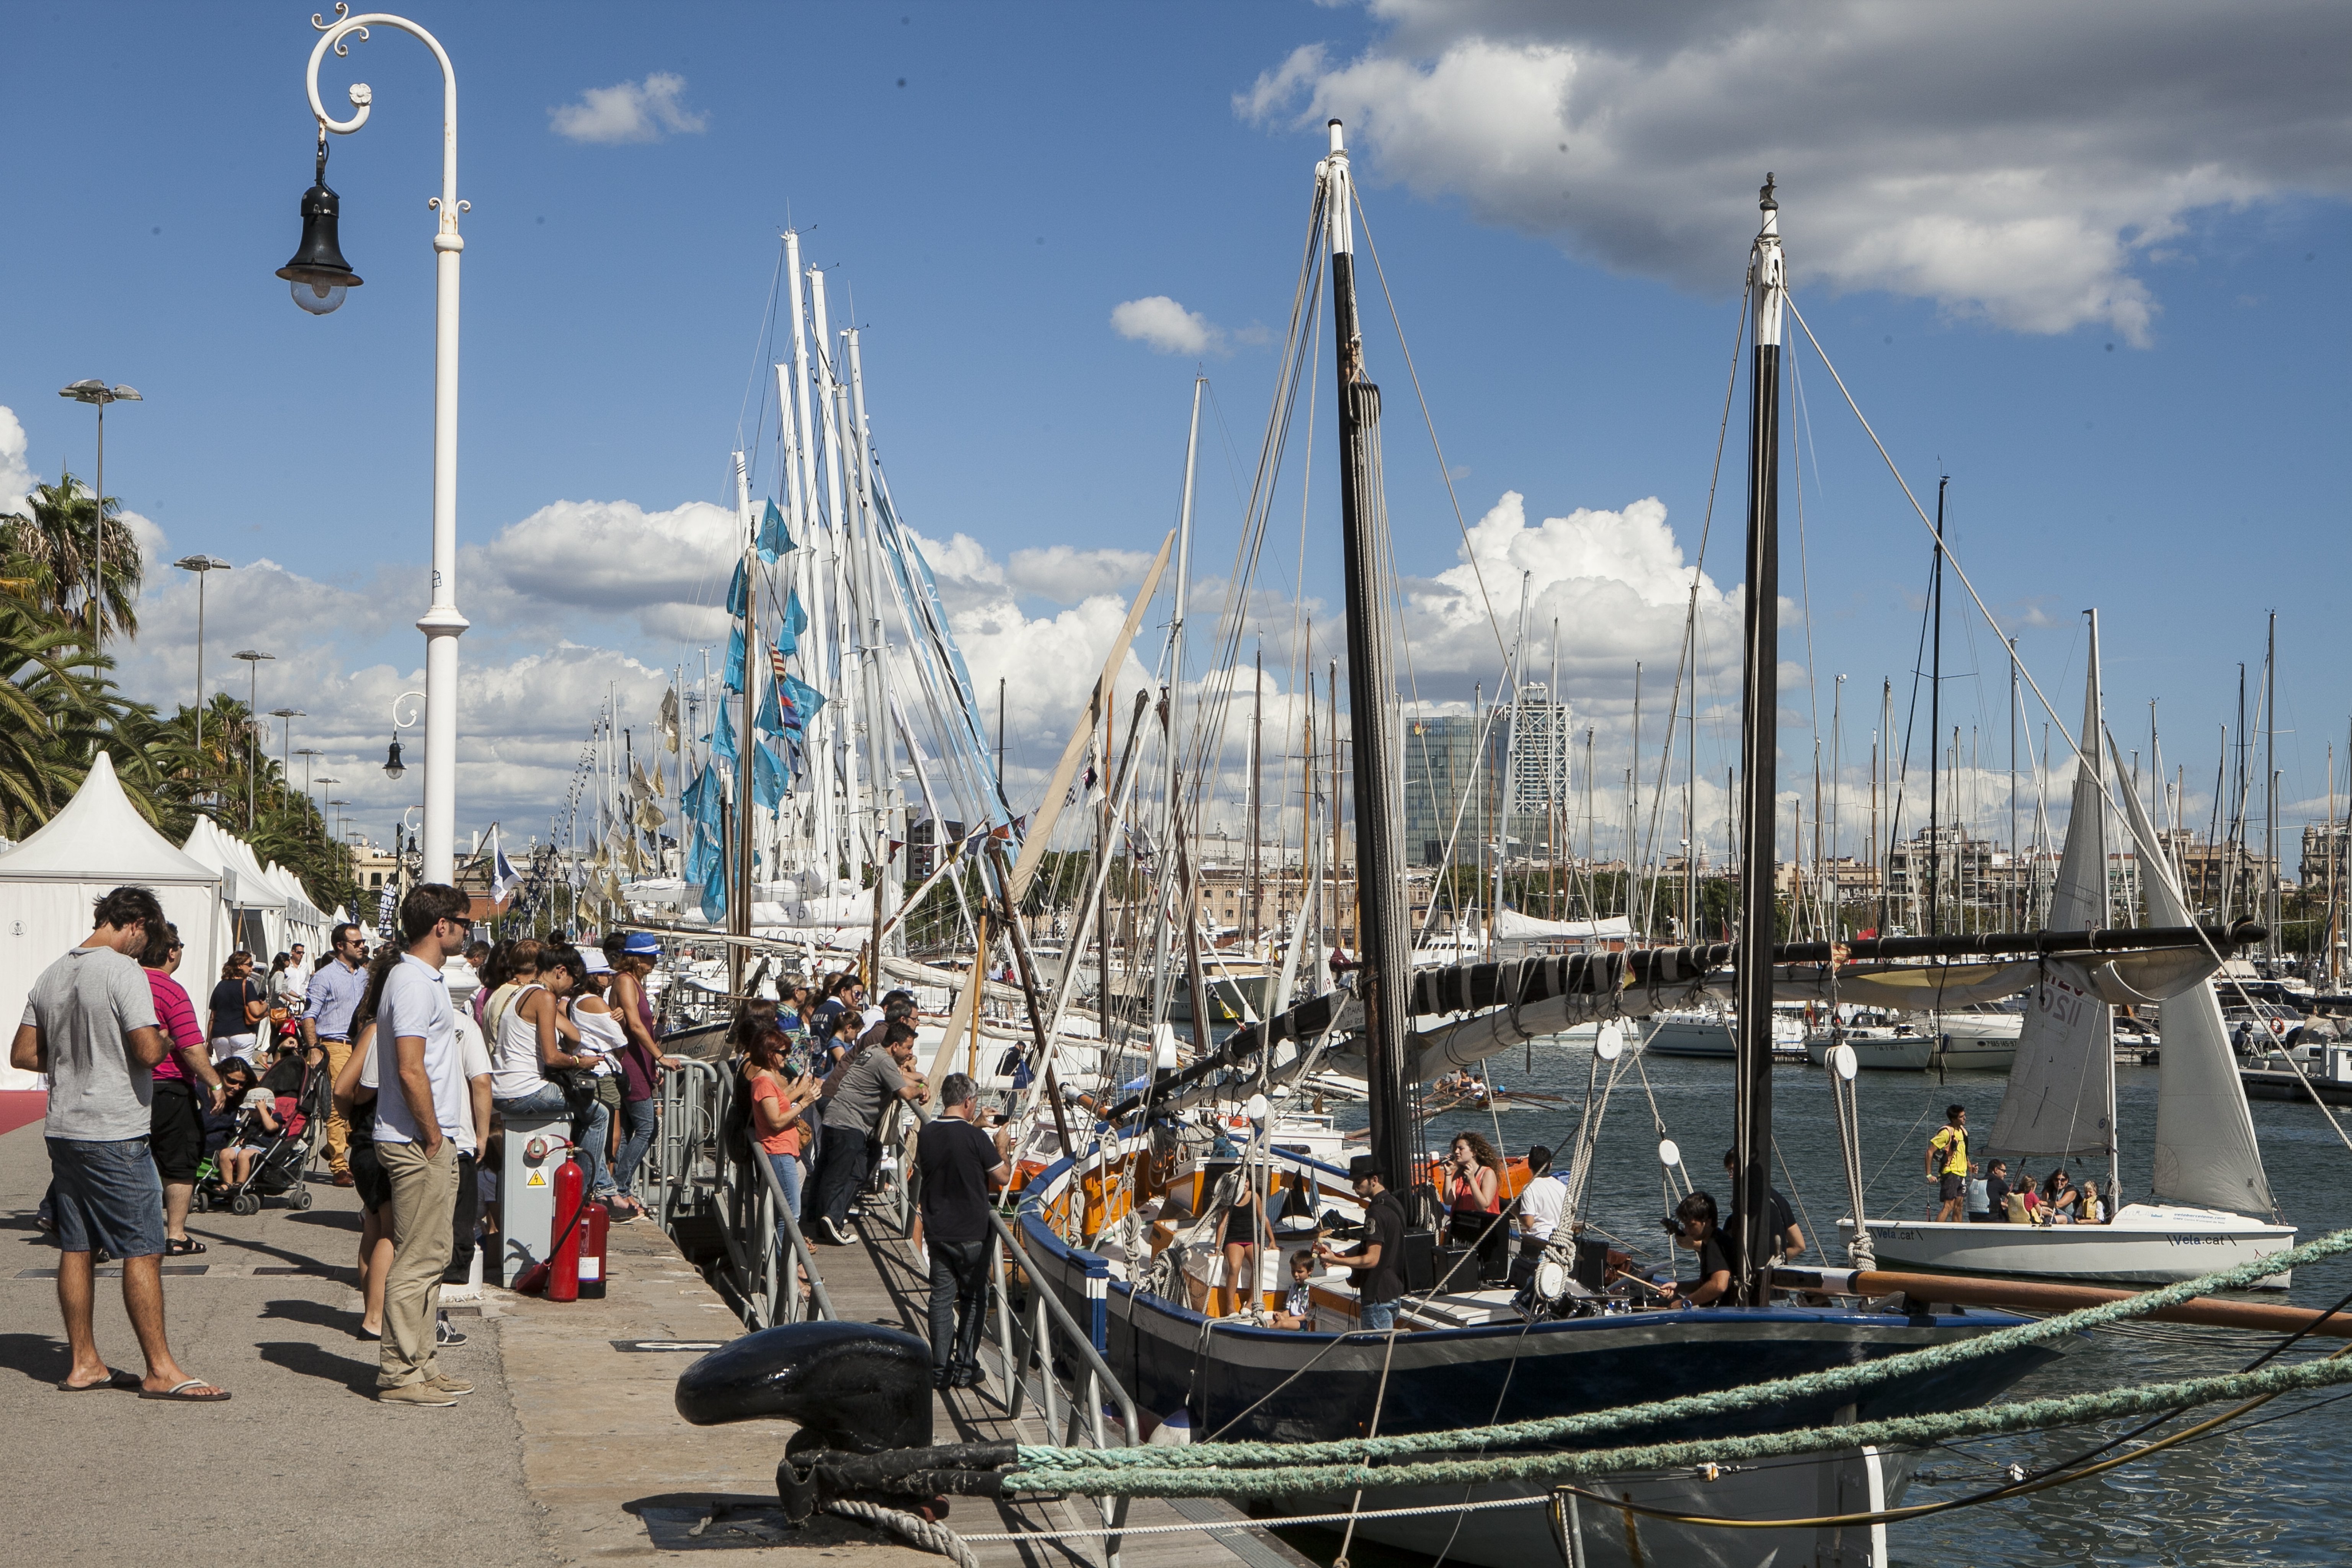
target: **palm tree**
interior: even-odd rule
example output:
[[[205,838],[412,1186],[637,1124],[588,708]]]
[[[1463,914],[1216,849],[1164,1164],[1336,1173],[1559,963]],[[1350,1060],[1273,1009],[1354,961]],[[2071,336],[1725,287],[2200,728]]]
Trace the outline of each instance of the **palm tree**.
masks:
[[[41,605],[15,595],[0,595],[0,834],[18,838],[47,822],[79,789],[97,751],[105,749],[114,757],[126,794],[145,817],[167,832],[184,819],[169,780],[156,772],[154,752],[143,742],[152,711],[122,697],[108,676],[113,660],[92,650],[87,627],[79,622],[57,617]]]
[[[24,511],[0,516],[0,575],[26,584],[21,591],[58,618],[89,618],[89,588],[94,567],[102,567],[99,606],[100,637],[136,635],[138,596],[143,575],[143,554],[129,527],[120,520],[121,503],[118,498],[98,499],[73,476],[66,472],[56,485],[37,485]],[[99,519],[103,510],[102,538]]]

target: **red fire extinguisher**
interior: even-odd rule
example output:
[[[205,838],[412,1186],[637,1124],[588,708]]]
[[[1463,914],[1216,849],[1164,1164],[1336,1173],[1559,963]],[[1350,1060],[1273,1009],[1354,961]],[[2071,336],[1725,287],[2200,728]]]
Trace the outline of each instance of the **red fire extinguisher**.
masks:
[[[554,1178],[554,1205],[549,1258],[551,1270],[547,1287],[547,1300],[567,1303],[577,1300],[581,1293],[580,1251],[575,1232],[580,1226],[585,1177],[579,1164],[567,1153]]]
[[[606,1293],[606,1247],[609,1226],[609,1210],[605,1204],[591,1201],[586,1205],[585,1214],[578,1227],[578,1253],[576,1267],[579,1297],[587,1300],[603,1300]]]

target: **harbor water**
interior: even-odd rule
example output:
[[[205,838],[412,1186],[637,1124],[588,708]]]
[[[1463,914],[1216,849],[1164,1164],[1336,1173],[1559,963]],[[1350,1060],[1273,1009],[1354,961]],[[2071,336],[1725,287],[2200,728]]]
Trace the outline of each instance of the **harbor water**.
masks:
[[[2342,1439],[2352,1394],[2286,1395],[2224,1429],[2105,1473],[2028,1497],[1962,1509],[1889,1528],[1893,1562],[1916,1568],[2031,1563],[2168,1564],[2342,1563],[2352,1556],[2352,1446]],[[1730,1062],[1661,1057],[1623,1073],[1607,1107],[1591,1186],[1588,1218],[1654,1260],[1666,1257],[1659,1219],[1667,1210],[1657,1152],[1661,1134],[1678,1143],[1694,1185],[1728,1203],[1720,1162],[1734,1130]],[[1963,1104],[1979,1138],[1989,1135],[2006,1082],[2001,1073],[1864,1073],[1859,1081],[1870,1215],[1929,1217],[1933,1191],[1923,1176],[1923,1151],[1948,1103]],[[2270,1336],[2168,1324],[2096,1332],[2011,1393],[2020,1400],[2240,1370],[2276,1342]],[[1818,1068],[1781,1066],[1773,1072],[1776,1184],[1791,1201],[1811,1247],[1804,1261],[1843,1265],[1835,1222],[1848,1212],[1827,1078]],[[1563,1151],[1572,1140],[1591,1058],[1585,1041],[1549,1040],[1489,1060],[1490,1077],[1507,1089],[1556,1097],[1557,1103],[1519,1100],[1502,1110],[1446,1111],[1428,1122],[1433,1148],[1474,1127],[1517,1157],[1537,1143]],[[2352,1224],[2352,1155],[2310,1104],[2254,1102],[2252,1112],[2282,1215],[2306,1239]],[[2011,1463],[2032,1470],[2099,1446],[2130,1424],[1966,1440],[1929,1456],[1905,1501],[1916,1504],[1966,1496],[1999,1484]],[[2124,1197],[2145,1197],[2158,1096],[2155,1068],[2117,1068]],[[2352,1256],[2298,1271],[2286,1300],[2299,1306],[2330,1307],[2352,1289]],[[1402,1568],[1423,1562],[1357,1542],[1350,1554],[1358,1568]],[[1302,1551],[1328,1562],[1337,1535],[1286,1531]],[[2108,1186],[2104,1160],[2069,1170]],[[2344,1342],[2305,1342],[2289,1354],[2327,1353]],[[1337,1107],[1342,1126],[1362,1125],[1362,1105]],[[2208,1410],[2157,1430],[2151,1439],[2218,1412]],[[2050,1162],[2029,1162],[2038,1178]]]

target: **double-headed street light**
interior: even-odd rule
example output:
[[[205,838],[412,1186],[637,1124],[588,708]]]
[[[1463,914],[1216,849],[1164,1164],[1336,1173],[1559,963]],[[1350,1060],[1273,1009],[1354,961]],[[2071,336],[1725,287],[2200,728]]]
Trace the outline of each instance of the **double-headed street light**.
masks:
[[[104,520],[103,432],[106,405],[118,401],[143,401],[138,390],[123,384],[110,385],[94,378],[79,381],[60,389],[59,396],[98,407],[96,492],[90,576],[88,586],[93,647],[102,639],[101,603],[103,592],[103,563],[105,552]]]
[[[362,280],[344,259],[339,246],[339,197],[324,182],[327,135],[353,133],[368,121],[373,92],[365,84],[352,84],[347,95],[355,111],[348,121],[331,119],[320,97],[319,70],[327,51],[347,57],[350,39],[366,39],[377,24],[409,33],[432,51],[444,79],[441,195],[427,204],[436,212],[436,291],[431,600],[417,626],[427,639],[423,847],[425,879],[446,883],[454,880],[457,640],[468,625],[454,601],[459,277],[459,215],[468,208],[457,195],[457,93],[453,68],[445,49],[430,33],[412,21],[384,14],[349,15],[348,4],[337,3],[335,21],[312,20],[320,34],[308,63],[308,99],[320,132],[314,183],[301,198],[302,237],[294,258],[276,274],[289,282],[297,305],[314,314],[331,313]]]
[[[233,569],[230,562],[206,554],[190,554],[173,563],[175,567],[196,574],[199,585],[199,621],[197,645],[195,710],[195,747],[201,767],[203,713],[205,701],[203,671],[205,628],[205,593],[207,574],[213,571]]]
[[[248,787],[247,834],[254,832],[255,817],[255,781],[257,774],[257,662],[275,659],[275,655],[248,648],[237,651],[231,657],[247,663],[249,675],[248,727]]]
[[[287,789],[290,787],[291,720],[308,715],[304,711],[288,707],[271,710],[273,716],[284,721],[281,742],[281,805]]]

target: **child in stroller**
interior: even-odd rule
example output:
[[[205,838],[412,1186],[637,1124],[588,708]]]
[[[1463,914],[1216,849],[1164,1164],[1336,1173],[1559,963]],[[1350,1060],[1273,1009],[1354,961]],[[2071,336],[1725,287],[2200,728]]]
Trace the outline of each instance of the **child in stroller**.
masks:
[[[316,1100],[317,1076],[307,1071],[299,1051],[286,1053],[244,1096],[245,1107],[233,1140],[217,1152],[218,1177],[209,1190],[200,1184],[196,1201],[205,1208],[223,1203],[233,1214],[248,1215],[258,1212],[266,1196],[286,1194],[289,1206],[299,1210],[311,1206],[311,1196],[304,1184],[304,1173],[313,1153],[320,1121],[310,1100]]]

